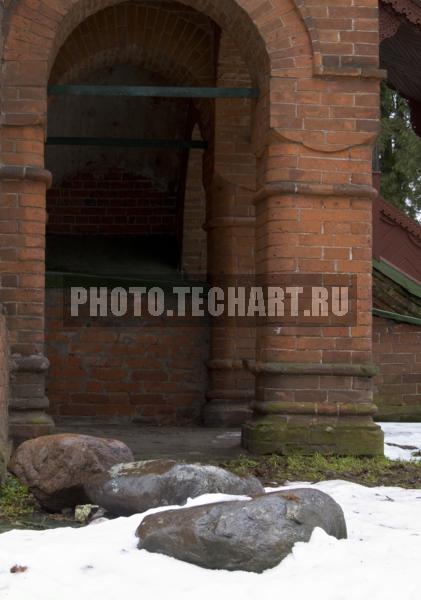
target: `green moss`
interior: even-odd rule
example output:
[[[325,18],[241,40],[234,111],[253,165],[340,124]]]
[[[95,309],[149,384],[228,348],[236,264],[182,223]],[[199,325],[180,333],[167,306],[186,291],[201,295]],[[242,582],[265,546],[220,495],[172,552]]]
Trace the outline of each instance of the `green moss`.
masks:
[[[368,486],[398,486],[406,488],[417,488],[421,486],[421,462],[413,461],[392,461],[383,457],[364,458],[360,457],[340,457],[317,454],[310,456],[306,456],[298,455],[283,456],[275,455],[253,458],[245,456],[227,462],[221,465],[243,476],[251,474],[256,476],[265,484],[283,484],[287,481],[300,481],[315,482],[326,480],[342,479]]]
[[[4,484],[0,485],[0,519],[16,519],[33,513],[37,506],[36,500],[34,498],[27,488],[13,476],[9,474],[6,477]]]
[[[243,446],[253,455],[267,455],[276,454],[290,456],[298,454],[311,456],[317,453],[335,456],[366,456],[371,457],[382,456],[384,452],[384,435],[380,427],[370,420],[361,418],[358,423],[345,418],[336,423],[332,418],[319,418],[317,423],[313,423],[309,416],[298,417],[288,420],[278,415],[267,415],[249,422],[243,426],[242,433]]]

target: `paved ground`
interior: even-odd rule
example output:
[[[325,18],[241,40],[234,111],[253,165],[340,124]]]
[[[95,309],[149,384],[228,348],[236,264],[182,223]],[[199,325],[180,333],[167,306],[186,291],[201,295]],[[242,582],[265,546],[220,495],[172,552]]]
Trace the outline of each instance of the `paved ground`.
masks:
[[[205,461],[213,459],[227,459],[248,453],[240,446],[241,436],[240,430],[232,429],[215,429],[194,427],[151,427],[127,423],[116,423],[92,421],[91,419],[56,419],[56,433],[69,432],[80,433],[104,437],[111,437],[125,442],[132,450],[137,459],[173,458],[186,460]]]

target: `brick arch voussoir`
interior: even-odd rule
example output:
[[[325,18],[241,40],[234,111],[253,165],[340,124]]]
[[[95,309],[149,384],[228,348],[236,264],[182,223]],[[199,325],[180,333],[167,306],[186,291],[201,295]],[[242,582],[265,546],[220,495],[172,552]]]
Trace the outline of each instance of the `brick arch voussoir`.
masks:
[[[322,54],[322,50],[320,42],[320,35],[319,28],[310,8],[305,0],[293,0],[294,4],[302,19],[306,27],[311,44],[312,49],[313,63],[316,72],[320,71],[323,59]]]
[[[19,0],[9,15],[6,25],[5,49],[4,53],[7,64],[4,74],[5,85],[11,85],[15,82],[22,85],[45,85],[52,65],[60,48],[74,29],[91,15],[105,8],[123,3],[119,0],[56,0],[53,4],[46,0],[40,0],[37,10],[33,8],[32,0]],[[250,70],[252,80],[261,86],[268,87],[268,80],[273,70],[273,63],[280,48],[279,44],[289,38],[293,54],[296,32],[307,36],[311,24],[303,0],[281,0],[275,6],[265,0],[250,2],[250,0],[179,0],[180,3],[206,15],[229,33],[238,45]],[[310,35],[314,45],[316,35],[313,31]],[[309,53],[311,48],[309,41]]]
[[[192,19],[187,20],[185,13],[162,9],[160,22],[156,21],[155,17],[146,6],[132,2],[112,6],[90,16],[72,32],[60,49],[51,72],[50,81],[58,81],[63,78],[63,74],[77,68],[80,64],[89,62],[90,57],[106,52],[120,58],[124,55],[131,60],[138,55],[146,58],[149,62],[158,67],[163,60],[170,63],[170,69],[185,69],[197,82],[204,81],[203,85],[212,85],[214,76],[213,38],[214,32],[204,17],[199,21]],[[174,41],[174,31],[183,31],[183,36]],[[145,36],[145,31],[151,32]]]

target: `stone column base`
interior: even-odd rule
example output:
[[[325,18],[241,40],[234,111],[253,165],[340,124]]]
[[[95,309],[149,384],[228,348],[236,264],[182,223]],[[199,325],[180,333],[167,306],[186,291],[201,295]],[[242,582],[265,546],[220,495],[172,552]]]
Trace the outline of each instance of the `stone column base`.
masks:
[[[353,417],[316,417],[309,415],[286,416],[276,415],[267,415],[247,423],[242,430],[242,445],[250,452],[254,454],[271,454],[290,455],[294,454],[311,455],[318,453],[325,455],[372,456],[384,456],[384,434],[380,427],[369,418],[357,416]]]
[[[250,399],[238,400],[220,400],[214,399],[205,405],[203,415],[203,422],[206,427],[219,427],[234,428],[241,427],[251,417],[252,413],[250,406]]]
[[[48,399],[45,395],[45,375],[49,366],[49,361],[42,355],[25,356],[13,355],[11,363],[10,382],[9,421],[10,435],[16,445],[28,439],[50,434],[54,432],[54,423],[52,418],[44,412],[49,408]]]
[[[11,413],[9,418],[10,434],[16,446],[26,440],[54,433],[55,427],[53,419],[42,411],[28,411],[19,413],[20,412]]]
[[[252,415],[251,403],[254,399],[254,383],[252,374],[245,368],[244,361],[227,359],[215,359],[208,361],[207,365],[210,374],[211,388],[206,395],[207,402],[203,410],[203,422],[206,427],[230,427],[234,428],[241,427]]]

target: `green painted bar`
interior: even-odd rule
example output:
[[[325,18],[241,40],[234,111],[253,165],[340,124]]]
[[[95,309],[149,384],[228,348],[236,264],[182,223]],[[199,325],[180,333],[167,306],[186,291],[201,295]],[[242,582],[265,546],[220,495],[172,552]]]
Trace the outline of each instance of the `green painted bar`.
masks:
[[[259,92],[258,88],[187,87],[141,86],[112,86],[90,85],[52,85],[48,87],[48,95],[114,96],[137,97],[158,97],[181,98],[259,98]]]
[[[390,311],[386,311],[381,309],[373,308],[372,311],[373,315],[379,317],[392,320],[399,322],[402,322],[416,325],[421,326],[421,318],[404,315],[396,313]]]
[[[116,138],[62,137],[48,137],[46,141],[46,145],[51,146],[98,146],[121,147],[155,148],[170,149],[207,149],[207,142],[199,140],[180,140],[158,139],[157,140],[147,139]]]

